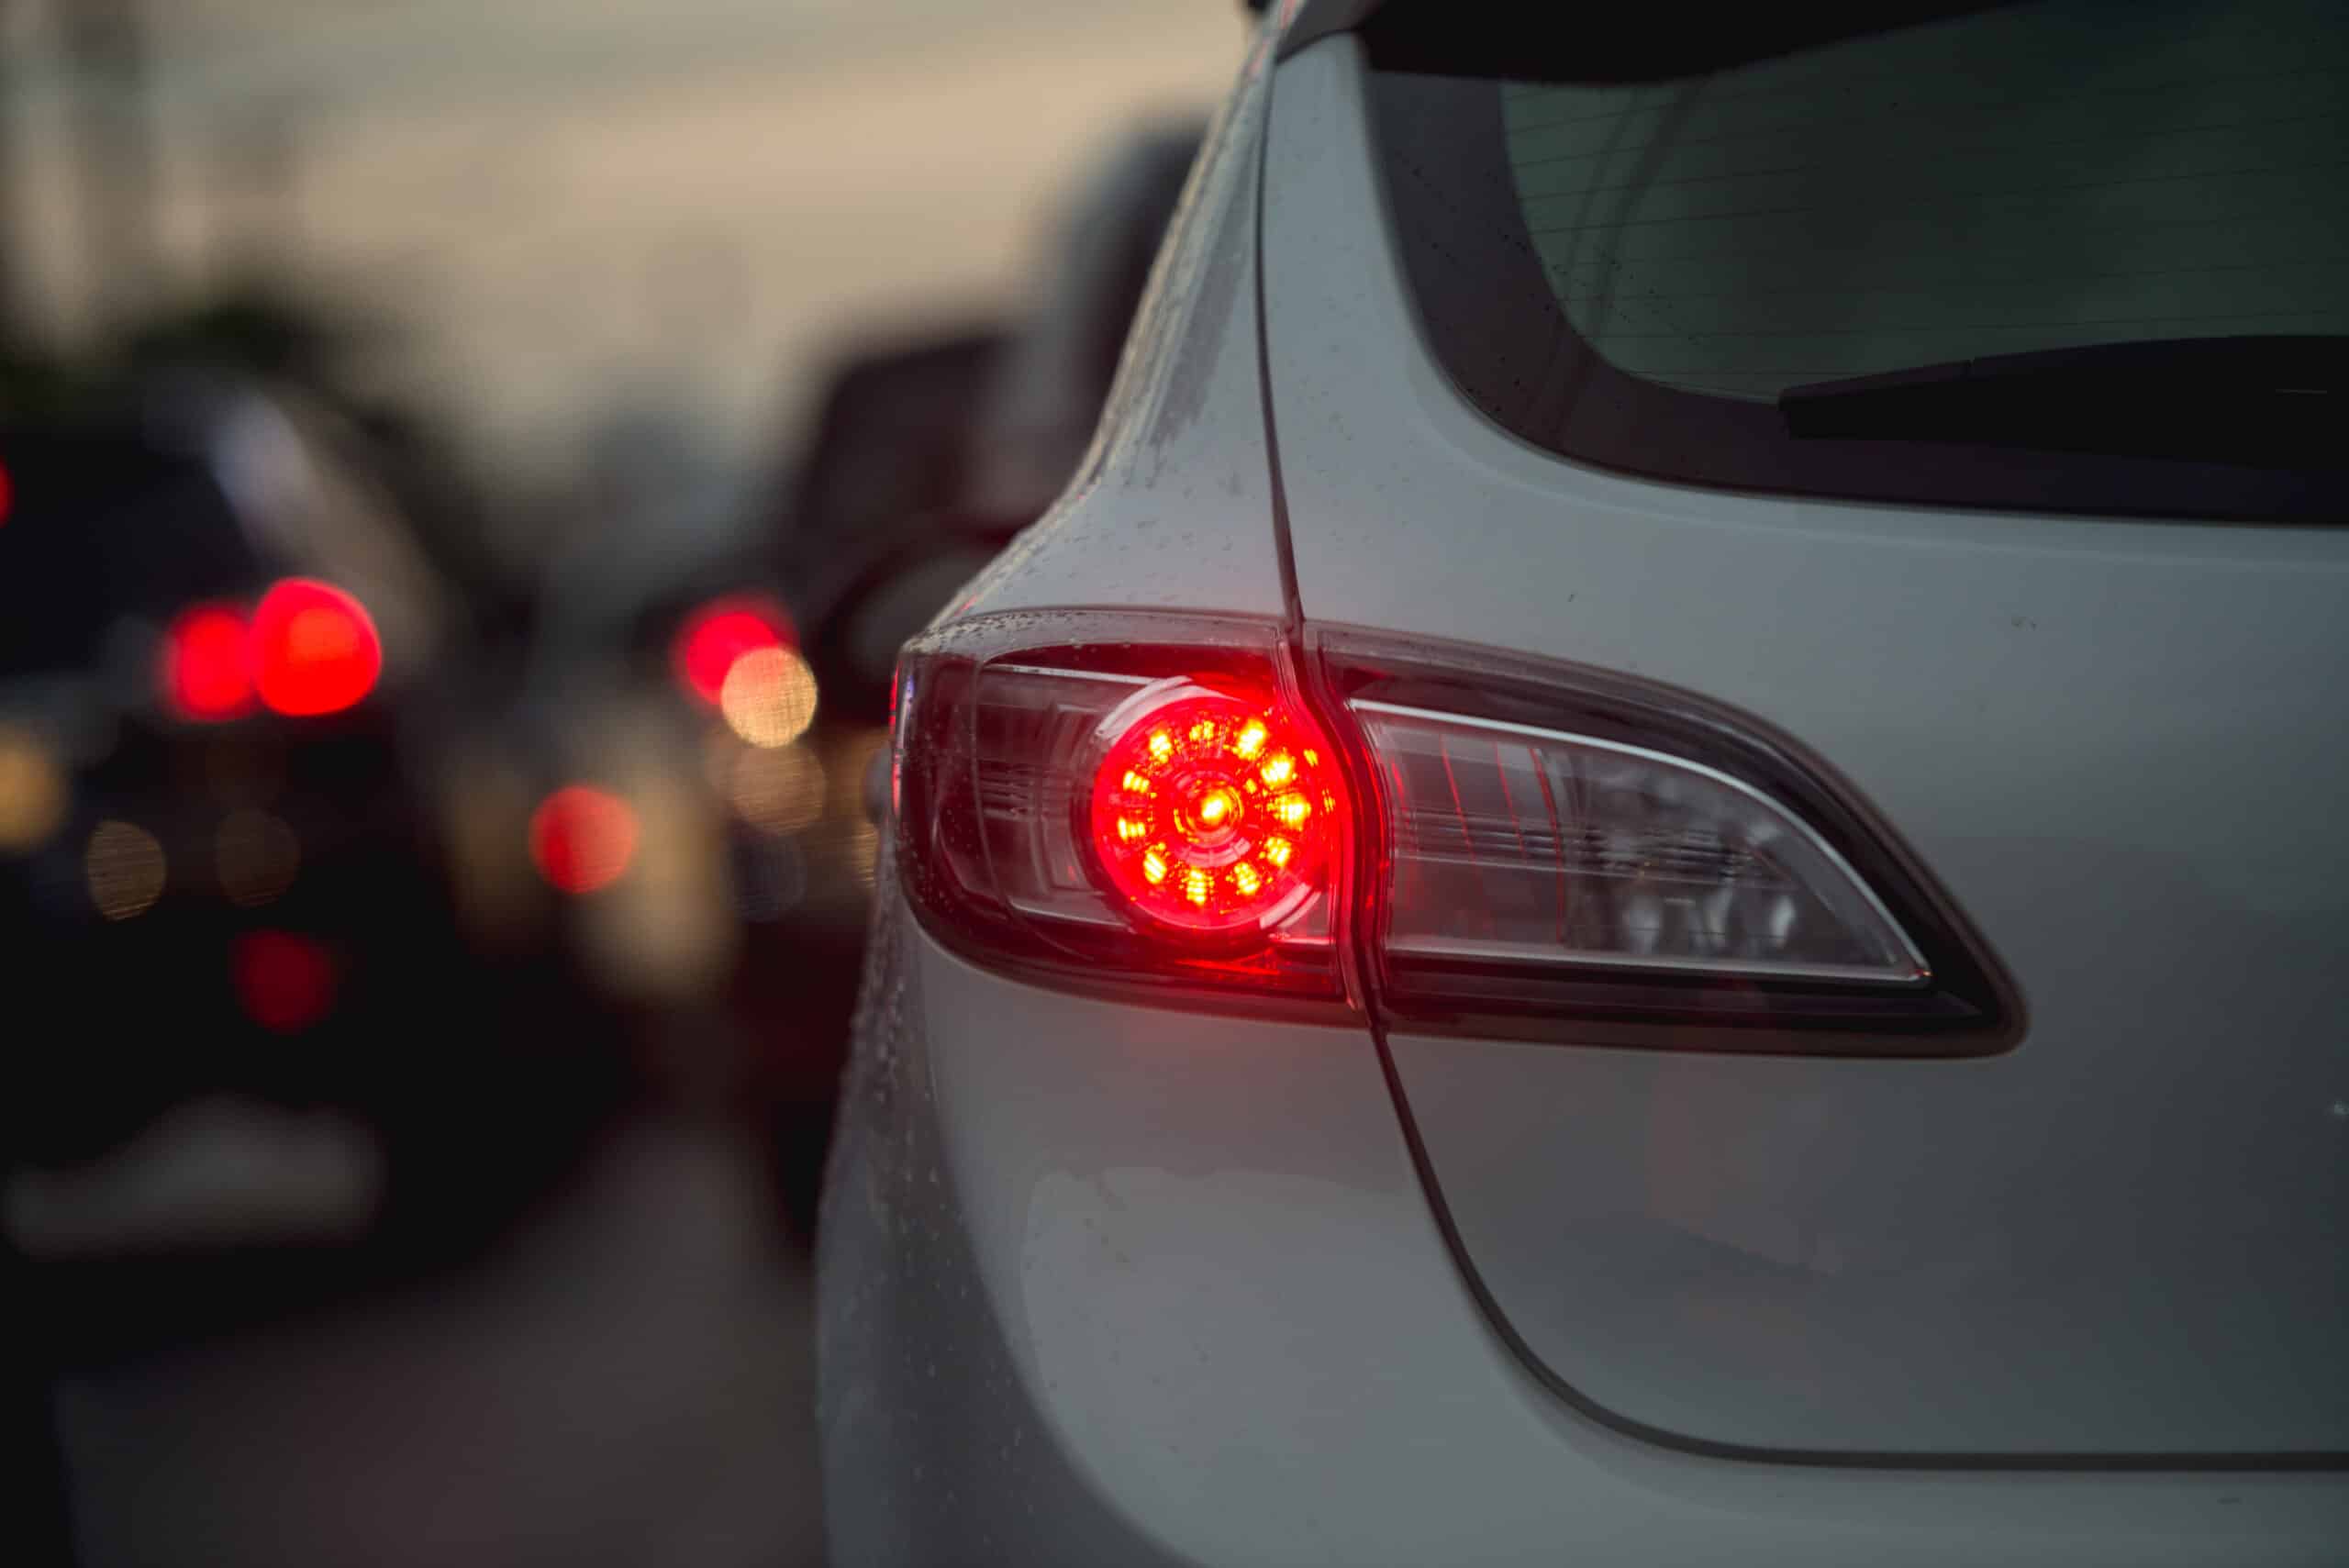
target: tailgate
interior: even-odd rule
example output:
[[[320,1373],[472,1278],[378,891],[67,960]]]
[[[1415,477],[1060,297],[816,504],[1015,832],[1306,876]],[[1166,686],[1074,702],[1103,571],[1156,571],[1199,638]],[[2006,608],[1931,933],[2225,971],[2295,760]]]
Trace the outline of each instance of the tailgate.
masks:
[[[1290,60],[1276,80],[1264,246],[1270,380],[1302,604],[1308,618],[1474,641],[1673,683],[1761,717],[1811,747],[1879,809],[1970,917],[2022,991],[2029,1029],[2009,1052],[1967,1061],[1831,1059],[1398,1036],[1386,1043],[1465,1261],[1520,1348],[1574,1399],[1614,1420],[1707,1444],[1820,1454],[2009,1457],[2339,1455],[2349,1449],[2349,1255],[2343,1249],[2349,1154],[2349,751],[2341,689],[2349,606],[2349,533],[2333,528],[2108,518],[1775,497],[1641,480],[1561,460],[1504,433],[1464,401],[1429,350],[1386,227],[1358,47],[1340,37]]]

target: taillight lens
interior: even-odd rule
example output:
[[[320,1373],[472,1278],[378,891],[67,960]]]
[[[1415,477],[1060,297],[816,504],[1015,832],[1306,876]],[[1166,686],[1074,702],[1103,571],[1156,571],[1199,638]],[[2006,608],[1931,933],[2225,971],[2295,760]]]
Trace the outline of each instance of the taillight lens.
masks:
[[[1335,999],[1341,993],[1332,917],[1350,848],[1344,796],[1330,748],[1283,686],[1275,628],[1227,622],[1076,616],[1055,618],[1063,640],[1043,642],[1033,621],[997,622],[918,640],[900,664],[896,699],[897,829],[906,880],[939,933],[964,950],[1085,981]],[[1118,646],[1085,635],[1095,624],[1125,636]]]
[[[374,622],[363,604],[346,590],[315,579],[281,579],[267,589],[249,617],[236,605],[214,601],[193,605],[173,618],[161,639],[158,676],[163,707],[175,718],[190,723],[217,723],[241,718],[261,706],[286,717],[324,717],[353,707],[373,691],[384,666],[383,648]]]
[[[1957,1054],[1996,1050],[2013,1038],[2016,1002],[1949,901],[1846,787],[1756,720],[1648,684],[1465,649],[1356,637],[1320,638],[1292,665],[1274,628],[1202,617],[1085,614],[984,617],[910,643],[896,688],[897,829],[904,881],[934,931],[974,955],[1052,972],[1075,985],[1148,985],[1200,998],[1222,991],[1337,999],[1348,947],[1362,953],[1357,999],[1410,1027],[1631,1044]]]

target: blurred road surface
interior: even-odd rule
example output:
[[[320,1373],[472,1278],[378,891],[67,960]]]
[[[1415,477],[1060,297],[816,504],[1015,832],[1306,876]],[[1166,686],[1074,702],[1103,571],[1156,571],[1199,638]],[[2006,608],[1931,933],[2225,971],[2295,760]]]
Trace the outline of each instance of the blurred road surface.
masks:
[[[756,1162],[714,1132],[656,1122],[619,1132],[541,1215],[473,1262],[444,1273],[64,1377],[56,1400],[80,1554],[94,1568],[125,1564],[674,1565],[677,1568],[814,1563],[820,1556],[806,1264],[778,1240]]]

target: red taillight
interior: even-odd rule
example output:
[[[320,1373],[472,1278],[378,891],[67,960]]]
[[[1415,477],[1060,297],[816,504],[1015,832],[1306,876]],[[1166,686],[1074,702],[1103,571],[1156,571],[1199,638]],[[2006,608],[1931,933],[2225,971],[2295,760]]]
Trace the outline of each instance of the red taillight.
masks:
[[[1319,752],[1273,700],[1250,700],[1179,682],[1145,692],[1110,715],[1104,727],[1115,735],[1096,769],[1089,805],[1092,844],[1103,875],[1131,908],[1158,922],[1186,930],[1228,934],[1272,927],[1326,885],[1336,828],[1337,796]]]
[[[793,646],[789,619],[774,603],[755,595],[730,595],[708,602],[687,617],[679,629],[672,654],[678,680],[689,694],[714,706],[719,703],[729,673],[743,655],[766,649]]]
[[[895,699],[897,870],[929,930],[962,951],[1070,985],[1330,1001],[1347,995],[1411,1027],[1617,1043],[1898,1054],[1978,1054],[2010,1043],[2018,1003],[1948,900],[1850,793],[1759,721],[1675,690],[1489,651],[1330,631],[1293,655],[1275,627],[1211,617],[1074,611],[981,617],[929,633],[904,651]]]
[[[1275,628],[1184,620],[1166,645],[1149,646],[1150,618],[1056,617],[1072,640],[1041,648],[1030,641],[1035,623],[1003,622],[1001,658],[982,639],[942,637],[912,644],[900,669],[896,726],[900,864],[937,930],[967,950],[1061,973],[1076,983],[1192,985],[1333,1002],[1342,996],[1333,918],[1349,857],[1348,814],[1331,749],[1284,690]]]
[[[173,620],[163,638],[161,679],[165,702],[174,716],[192,722],[218,722],[240,717],[254,706],[254,688],[247,621],[234,607],[207,603],[188,608]]]
[[[529,824],[529,846],[532,862],[550,884],[565,894],[584,895],[610,885],[626,872],[634,855],[639,832],[635,814],[624,800],[607,791],[582,784],[557,790],[540,804]]]
[[[231,978],[240,1004],[252,1021],[273,1032],[295,1034],[322,1020],[332,1008],[340,976],[334,955],[316,940],[284,931],[261,930],[238,936],[231,949]]]
[[[287,579],[272,585],[256,607],[251,625],[251,656],[255,685],[262,704],[274,712],[291,717],[316,717],[341,711],[358,704],[372,691],[382,670],[382,648],[373,622],[357,598],[330,584],[310,579]]]

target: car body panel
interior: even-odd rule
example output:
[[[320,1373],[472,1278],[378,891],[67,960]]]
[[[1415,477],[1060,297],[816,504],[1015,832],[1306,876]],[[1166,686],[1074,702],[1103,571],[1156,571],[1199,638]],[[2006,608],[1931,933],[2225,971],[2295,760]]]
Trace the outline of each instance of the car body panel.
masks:
[[[1194,1014],[1057,994],[981,970],[942,950],[907,911],[885,863],[874,962],[819,1233],[821,1420],[832,1555],[842,1562],[1508,1563],[1555,1560],[1739,1564],[2320,1562],[2333,1560],[2349,1524],[2349,1497],[2327,1476],[1920,1473],[1706,1459],[1625,1436],[1575,1413],[1534,1379],[1492,1329],[1457,1270],[1423,1192],[1368,1031]]]
[[[1979,1371],[2020,1343],[2016,1318],[1952,1313],[1929,1286],[2041,1277],[2015,1235],[2134,1246],[2156,1271],[2214,1262],[2221,1235],[2261,1271],[2187,1293],[2231,1335],[2277,1275],[2319,1294],[2337,1288],[2338,1045],[2273,998],[2176,978],[2232,963],[2298,982],[2340,956],[2325,867],[2282,863],[2268,813],[2306,813],[2342,767],[2337,739],[2284,723],[2320,704],[2343,558],[2332,536],[1914,513],[1715,495],[1576,469],[1522,447],[1467,410],[1414,337],[1361,149],[1358,52],[1338,37],[1280,68],[1266,188],[1269,384],[1308,617],[1504,646],[1701,688],[1815,744],[1898,824],[2025,983],[2032,1028],[2009,1054],[1965,1062],[1730,1058],[1442,1038],[1144,1005],[1041,987],[957,957],[911,910],[885,850],[866,983],[818,1230],[819,1411],[831,1556],[844,1562],[1877,1564],[2332,1562],[2349,1534],[2349,1490],[2321,1470],[2070,1448],[2115,1435],[2087,1395],[2129,1396],[2157,1436],[2225,1429],[2218,1382],[2259,1383],[2274,1350],[2191,1342],[2188,1364],[2141,1376],[2174,1327],[2128,1278],[2102,1367],[2046,1369],[2054,1411],[2013,1410],[2011,1379],[1941,1420],[1914,1391],[1948,1387],[1946,1342],[1912,1332],[1872,1388],[1788,1314],[1893,1300],[1972,1339],[1954,1354]],[[1086,477],[947,615],[1125,605],[1281,614],[1254,350],[1252,172],[1265,85],[1261,45],[1186,199]],[[2232,920],[2202,953],[2180,927],[2123,951],[2092,923],[2125,900],[2194,892]],[[2338,1415],[2317,1311],[2298,1296],[2262,1331],[2298,1354],[2320,1429]],[[1598,1401],[1559,1372],[1575,1353],[1526,1331],[1586,1323],[1625,1371]],[[1227,310],[1163,295],[1208,252],[1241,268]],[[2233,781],[2235,817],[2168,843],[2159,816]],[[2011,885],[2043,862],[2104,878],[2085,906]],[[2132,678],[2173,683],[2169,727],[2146,739],[2128,722]],[[2176,776],[2091,798],[2130,741]],[[2284,746],[2247,784],[2198,747]],[[2051,1302],[2088,1312],[2117,1298],[2093,1266]],[[1172,358],[1195,344],[1204,367],[1167,425]],[[1918,1257],[1952,1237],[1986,1242],[1909,1268],[1879,1250],[1897,1231]],[[2271,1398],[2235,1418],[2261,1443],[2296,1418]],[[1664,1300],[1693,1247],[1720,1284]],[[2013,751],[1948,744],[1952,722],[2014,736]],[[2201,1062],[2175,1049],[2203,1035],[2244,1043]],[[2210,584],[2273,614],[2224,619]],[[2124,634],[2149,615],[2200,648]],[[1835,1451],[1856,1433],[1890,1440],[1892,1457]],[[1828,567],[1878,596],[1814,593]],[[1628,1261],[1613,1296],[1572,1287]],[[1779,1353],[1767,1376],[1711,1387]]]
[[[1271,395],[1306,617],[1483,643],[1679,684],[1760,717],[1819,752],[1886,816],[1983,932],[2023,991],[2030,1029],[2011,1053],[1963,1063],[1661,1055],[1427,1038],[1394,1041],[1397,1070],[1464,1249],[1510,1327],[1557,1379],[1630,1422],[1731,1447],[1927,1455],[2315,1453],[2349,1451],[2349,1369],[2336,1352],[2349,1301],[2342,1199],[2349,1067],[2338,996],[2321,977],[2349,972],[2349,851],[2336,804],[2349,795],[2349,740],[2335,690],[2349,606],[2349,532],[1884,507],[1717,493],[1628,478],[1551,458],[1502,433],[1464,404],[1421,341],[1386,230],[1356,41],[1333,37],[1284,64],[1272,110],[1264,243]]]
[[[1141,303],[1094,444],[1068,492],[979,577],[949,614],[1106,605],[1189,607],[1278,616],[1285,606],[1263,420],[1253,235],[1264,101],[1270,78],[1269,50],[1261,43],[1243,65],[1240,84],[1212,126],[1176,210]]]

